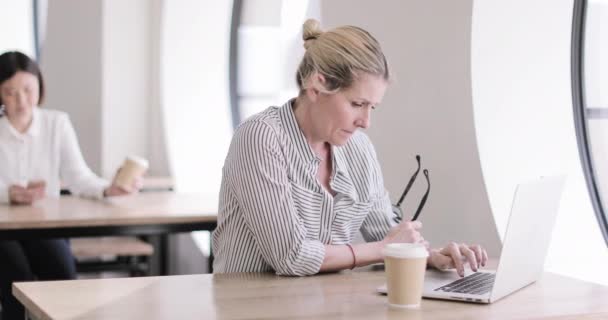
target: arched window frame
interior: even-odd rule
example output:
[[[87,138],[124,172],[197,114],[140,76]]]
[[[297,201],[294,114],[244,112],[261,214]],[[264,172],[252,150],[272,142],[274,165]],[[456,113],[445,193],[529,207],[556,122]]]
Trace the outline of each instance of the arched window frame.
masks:
[[[607,245],[608,245],[608,222],[602,201],[598,184],[596,171],[592,160],[591,153],[589,130],[587,124],[587,107],[585,97],[585,83],[584,79],[585,65],[585,32],[587,7],[587,0],[575,0],[574,5],[573,14],[571,58],[573,110],[575,122],[575,127],[578,144],[579,154],[590,197],[601,232]]]

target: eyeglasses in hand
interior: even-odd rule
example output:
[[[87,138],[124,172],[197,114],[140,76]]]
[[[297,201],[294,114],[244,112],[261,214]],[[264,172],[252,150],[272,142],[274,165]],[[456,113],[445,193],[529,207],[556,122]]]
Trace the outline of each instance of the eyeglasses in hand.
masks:
[[[420,155],[416,155],[416,159],[418,164],[418,168],[412,176],[406,186],[404,191],[396,204],[392,205],[392,210],[394,214],[394,221],[397,223],[401,222],[404,216],[401,207],[402,202],[404,201],[405,197],[411,188],[421,168],[421,160]],[[428,169],[424,169],[423,172],[426,178],[427,184],[427,189],[421,200],[421,201],[416,211],[411,220],[414,221],[418,218],[426,202],[430,192],[430,181]]]

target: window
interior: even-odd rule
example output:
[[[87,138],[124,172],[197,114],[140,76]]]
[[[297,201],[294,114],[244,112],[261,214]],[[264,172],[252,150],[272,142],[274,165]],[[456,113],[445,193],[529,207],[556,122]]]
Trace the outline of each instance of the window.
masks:
[[[581,0],[575,2],[572,49],[573,79],[573,101],[580,155],[591,198],[602,233],[608,245],[608,214],[605,206],[608,200],[608,37],[608,0]]]
[[[319,0],[278,1],[254,0],[252,1],[243,1],[239,18],[235,40],[236,46],[236,79],[234,84],[236,89],[235,104],[239,122],[256,113],[272,105],[281,105],[289,99],[297,96],[298,90],[295,79],[295,72],[304,53],[303,42],[301,35],[302,25],[306,19],[311,18],[320,19]]]
[[[163,123],[170,167],[177,191],[202,193],[207,203],[218,203],[218,198],[223,162],[228,149],[232,132],[230,117],[228,66],[230,22],[232,6],[231,1],[196,0],[164,1],[162,13],[160,68],[161,79],[160,83]],[[208,233],[195,233],[194,238],[203,252],[208,253]]]
[[[21,51],[31,57],[35,57],[34,22],[33,5],[33,1],[4,0],[0,0],[0,30],[4,30],[0,34],[0,52],[15,50]]]

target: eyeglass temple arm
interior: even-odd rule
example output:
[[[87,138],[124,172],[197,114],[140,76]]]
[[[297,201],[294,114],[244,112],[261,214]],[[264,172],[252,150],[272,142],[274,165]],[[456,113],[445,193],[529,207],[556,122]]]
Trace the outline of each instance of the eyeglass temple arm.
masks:
[[[421,164],[420,155],[416,155],[416,158],[418,166],[417,170],[415,172],[410,179],[404,191],[396,204],[396,206],[400,207],[402,203],[413,184],[421,168]]]
[[[416,221],[419,216],[426,202],[430,192],[431,187],[430,182],[429,173],[427,169],[423,170],[423,172],[425,176],[427,181],[427,190],[423,196],[419,205],[412,219],[412,221]]]

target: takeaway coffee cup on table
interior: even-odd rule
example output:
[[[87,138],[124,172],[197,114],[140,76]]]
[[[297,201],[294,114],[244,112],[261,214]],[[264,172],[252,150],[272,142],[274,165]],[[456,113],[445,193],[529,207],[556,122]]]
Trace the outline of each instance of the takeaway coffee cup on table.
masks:
[[[383,250],[387,283],[388,302],[391,307],[408,308],[418,308],[421,302],[424,279],[427,261],[428,253],[423,244],[401,243],[392,243],[386,245]]]
[[[131,189],[137,177],[141,177],[145,172],[148,168],[149,164],[147,160],[140,157],[134,156],[128,156],[119,170],[115,179],[114,184],[121,187],[125,189]]]

